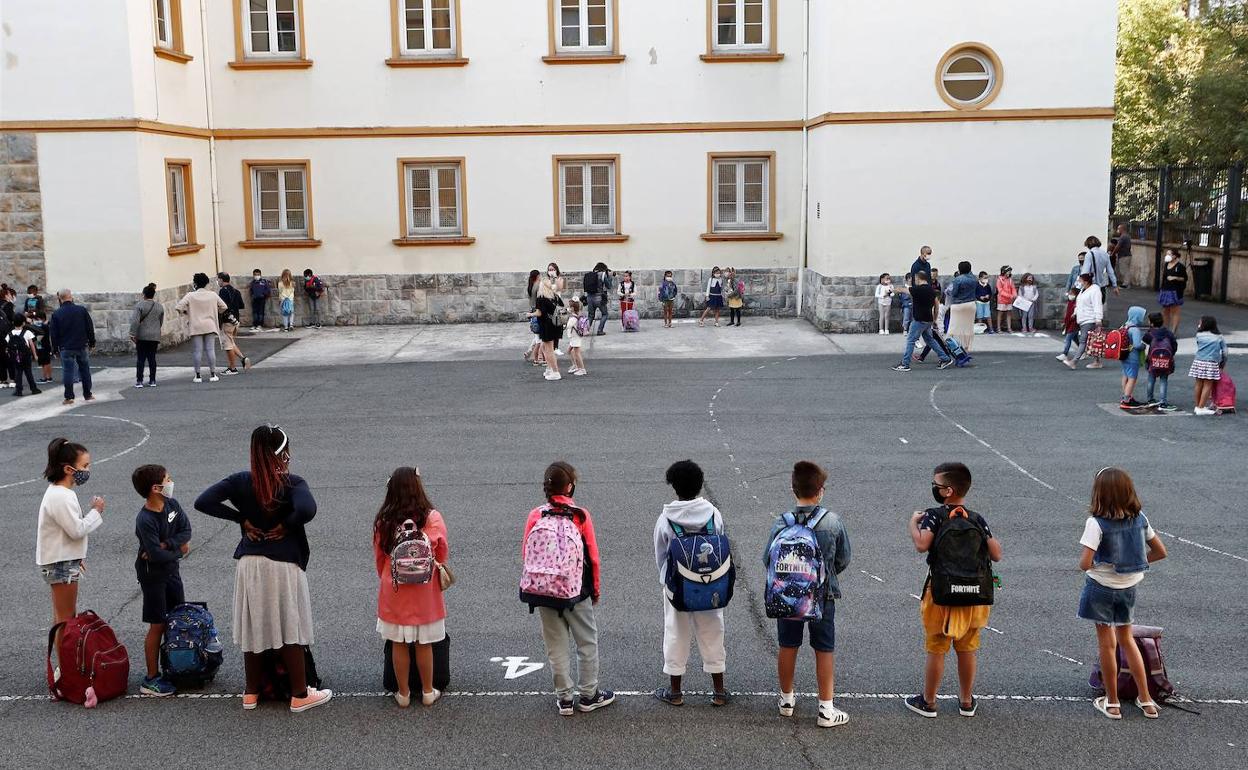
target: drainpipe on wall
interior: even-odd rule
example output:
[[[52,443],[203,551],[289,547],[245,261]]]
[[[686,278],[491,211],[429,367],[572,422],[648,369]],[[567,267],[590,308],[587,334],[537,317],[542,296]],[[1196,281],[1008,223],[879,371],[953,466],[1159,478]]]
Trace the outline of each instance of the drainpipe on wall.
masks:
[[[802,57],[803,65],[802,85],[803,95],[802,124],[802,175],[799,218],[799,249],[796,310],[798,318],[802,317],[804,292],[804,274],[807,262],[808,201],[809,155],[808,136],[809,92],[810,0],[806,0],[804,6],[805,15]]]
[[[212,133],[215,128],[213,117],[213,96],[211,82],[211,69],[209,56],[208,27],[206,0],[199,0],[201,30],[202,63],[205,93],[205,107],[206,125],[209,131],[209,169],[211,192],[211,209],[213,236],[214,273],[222,271],[221,248],[221,236],[219,210],[219,194],[215,138]]]

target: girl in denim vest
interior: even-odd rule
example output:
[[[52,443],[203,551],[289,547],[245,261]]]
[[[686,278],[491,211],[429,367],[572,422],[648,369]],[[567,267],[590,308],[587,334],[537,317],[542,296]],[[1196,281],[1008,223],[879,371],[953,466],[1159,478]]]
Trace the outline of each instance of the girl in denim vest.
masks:
[[[1131,478],[1126,471],[1116,468],[1104,468],[1095,476],[1088,518],[1080,542],[1083,547],[1079,565],[1087,576],[1078,607],[1078,616],[1096,624],[1100,663],[1106,695],[1093,700],[1094,707],[1107,718],[1118,721],[1122,717],[1118,694],[1118,646],[1122,645],[1129,668],[1140,695],[1135,702],[1147,718],[1154,719],[1160,715],[1149,694],[1144,661],[1133,638],[1131,625],[1137,587],[1151,563],[1166,557],[1166,549],[1141,511],[1141,505]]]

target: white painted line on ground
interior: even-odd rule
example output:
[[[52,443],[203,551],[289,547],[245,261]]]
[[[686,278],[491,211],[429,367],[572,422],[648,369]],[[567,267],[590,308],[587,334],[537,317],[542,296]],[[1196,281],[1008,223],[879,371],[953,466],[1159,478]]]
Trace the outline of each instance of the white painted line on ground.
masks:
[[[880,583],[886,582],[881,578],[864,570],[860,569],[861,573],[876,581]]]
[[[1045,653],[1071,663],[1081,666],[1086,665],[1082,662],[1077,660],[1047,649],[1041,649],[1041,652]]]
[[[1243,562],[1248,562],[1248,558],[1216,549],[1162,530],[1155,530],[1160,534],[1174,539],[1185,544]]]
[[[908,444],[909,443],[907,439],[903,437],[899,437],[899,441],[904,444]]]
[[[912,594],[909,594],[910,597],[916,600],[920,600],[921,602],[921,597],[917,595],[910,593]]]
[[[118,417],[88,414],[65,414],[64,417],[98,419],[114,421],[125,423],[138,427],[143,431],[143,436],[139,441],[128,448],[116,453],[100,459],[93,459],[93,463],[98,465],[123,456],[141,447],[151,439],[151,431],[144,425],[136,421]],[[0,485],[1,490],[46,480],[42,476],[31,479]]]
[[[1004,635],[1004,632],[994,627],[990,626],[985,626],[986,629],[999,635]]]

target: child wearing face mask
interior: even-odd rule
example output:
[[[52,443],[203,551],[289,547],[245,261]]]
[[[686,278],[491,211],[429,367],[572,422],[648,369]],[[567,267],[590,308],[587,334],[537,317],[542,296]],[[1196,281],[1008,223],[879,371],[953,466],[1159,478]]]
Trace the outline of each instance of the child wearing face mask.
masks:
[[[706,293],[706,306],[699,321],[699,326],[704,327],[707,314],[714,312],[716,328],[720,326],[720,317],[724,302],[724,282],[719,266],[712,268],[712,275],[708,282]]]
[[[987,271],[980,271],[978,275],[978,282],[975,289],[976,302],[975,311],[975,322],[984,324],[986,333],[995,334],[993,323],[991,305],[993,291],[989,283]]]
[[[1021,278],[1018,297],[1030,303],[1025,310],[1019,308],[1021,326],[1023,334],[1035,334],[1034,322],[1039,300],[1039,290],[1034,277],[1031,273],[1027,273]]]
[[[1064,362],[1071,359],[1071,347],[1078,344],[1080,333],[1080,329],[1076,315],[1076,306],[1078,295],[1078,289],[1067,289],[1066,299],[1067,303],[1063,322],[1064,342],[1063,352],[1056,356],[1057,360]]]
[[[996,283],[997,305],[997,333],[1013,334],[1012,319],[1013,303],[1017,296],[1017,289],[1012,279],[1012,267],[1003,265]]]
[[[878,334],[888,335],[888,322],[894,293],[891,276],[887,273],[882,273],[879,278],[875,291],[875,297],[879,318]]]
[[[142,595],[142,621],[148,625],[144,648],[147,673],[139,690],[143,696],[162,697],[174,694],[177,689],[159,672],[159,653],[168,613],[185,601],[178,561],[189,551],[191,528],[189,518],[173,496],[174,484],[166,469],[159,465],[142,465],[131,474],[134,491],[146,499],[136,518],[136,535],[140,544],[135,568]]]

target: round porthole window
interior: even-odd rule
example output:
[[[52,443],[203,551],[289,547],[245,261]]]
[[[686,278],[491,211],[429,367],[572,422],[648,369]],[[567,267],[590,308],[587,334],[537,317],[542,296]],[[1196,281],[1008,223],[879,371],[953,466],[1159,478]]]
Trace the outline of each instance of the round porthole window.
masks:
[[[937,87],[942,100],[956,109],[968,110],[981,108],[993,100],[1000,89],[1002,74],[1000,61],[990,48],[977,44],[962,44],[953,48],[942,57],[937,72]]]

